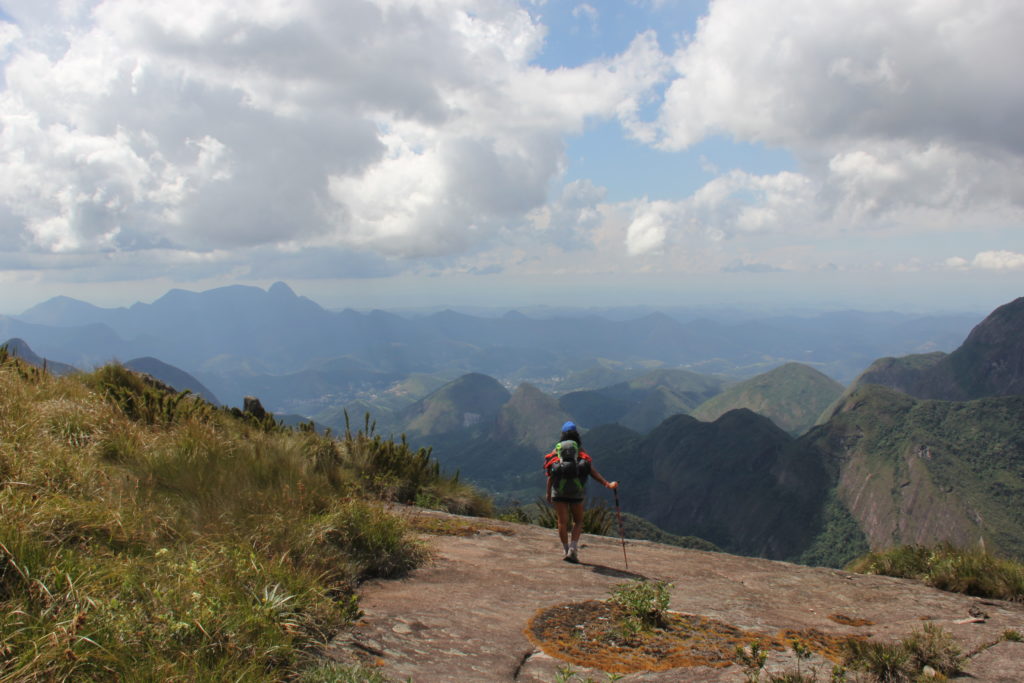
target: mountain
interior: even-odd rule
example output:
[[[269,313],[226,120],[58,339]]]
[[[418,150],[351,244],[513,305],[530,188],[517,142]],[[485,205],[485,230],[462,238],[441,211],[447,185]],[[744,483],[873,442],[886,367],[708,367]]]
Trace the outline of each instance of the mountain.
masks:
[[[713,421],[730,410],[747,408],[770,419],[783,429],[793,435],[801,434],[814,425],[820,414],[843,393],[844,386],[811,367],[797,363],[787,363],[771,371],[728,387],[720,394],[703,403],[690,413],[702,421]]]
[[[707,540],[729,552],[780,559],[796,557],[812,540],[818,531],[816,521],[830,483],[828,473],[816,453],[802,447],[769,419],[744,409],[730,411],[713,422],[702,422],[685,414],[671,417],[628,450],[608,454],[591,438],[587,443],[603,476],[625,481],[622,507],[648,520],[670,533],[696,536]]]
[[[24,340],[38,354],[47,358],[60,358],[64,362],[81,369],[88,369],[107,363],[118,358],[133,357],[144,354],[134,353],[134,348],[120,337],[108,326],[100,323],[63,327],[55,327],[33,324],[8,316],[0,316],[0,339],[17,338]]]
[[[570,392],[559,399],[560,408],[572,416],[581,426],[590,427],[611,423],[618,423],[641,432],[649,431],[672,415],[689,412],[698,405],[720,392],[724,383],[723,379],[679,369],[658,369],[631,380],[594,390]]]
[[[835,477],[837,498],[853,516],[874,551],[902,544],[948,541],[962,547],[983,544],[986,548],[1024,558],[1024,396],[993,397],[962,402],[917,399],[877,384],[858,387],[840,403],[829,422],[810,431],[801,441],[806,448],[818,452]]]
[[[686,366],[702,372],[727,372],[746,377],[789,360],[813,363],[838,379],[852,375],[880,356],[953,348],[949,341],[977,319],[960,315],[925,317],[897,314],[841,313],[724,323],[705,319],[681,321],[660,312],[629,318],[583,314],[536,318],[512,312],[499,317],[479,317],[448,310],[420,317],[404,317],[381,311],[328,311],[279,282],[266,289],[238,285],[197,292],[174,289],[151,303],[106,309],[65,297],[50,299],[14,318],[0,319],[0,336],[19,336],[48,356],[61,357],[80,365],[141,356],[155,357],[188,371],[220,395],[227,395],[206,374],[234,374],[244,366],[249,374],[275,375],[299,372],[325,360],[351,355],[378,372],[405,374],[413,372],[462,374],[473,372],[495,375],[510,383],[529,382],[546,391],[595,388],[584,376],[573,387],[571,377],[605,363],[604,385],[627,379],[639,368]],[[89,339],[89,326],[100,326],[109,338],[102,346]]]
[[[962,401],[986,397],[1024,394],[1024,296],[999,307],[974,328],[960,346],[950,354],[934,353],[904,358],[885,358],[875,362],[857,378],[854,385],[877,384],[896,389],[917,398]]]
[[[568,373],[565,377],[555,380],[548,389],[559,394],[566,394],[572,392],[596,389],[629,381],[645,374],[649,369],[641,367],[632,367],[623,362],[600,358],[596,358],[590,367]]]
[[[214,394],[195,378],[187,372],[151,357],[144,357],[128,361],[122,364],[130,369],[147,374],[180,392],[187,390],[209,402],[215,405],[221,404]]]
[[[28,344],[21,339],[17,338],[10,338],[0,346],[5,347],[10,354],[19,358],[34,366],[41,368],[45,368],[50,372],[56,375],[63,375],[70,374],[78,370],[74,366],[40,357],[30,348]]]
[[[487,423],[496,417],[511,395],[497,380],[482,374],[473,373],[461,377],[445,385],[437,391],[418,401],[404,411],[401,417],[406,425],[405,430],[411,437],[425,437],[471,427],[480,423]]]
[[[556,399],[542,392],[532,385],[522,384],[514,391],[506,404],[501,407],[497,421],[496,436],[500,439],[515,443],[532,449],[538,453],[548,452],[557,440],[562,424],[571,417],[561,410]]]

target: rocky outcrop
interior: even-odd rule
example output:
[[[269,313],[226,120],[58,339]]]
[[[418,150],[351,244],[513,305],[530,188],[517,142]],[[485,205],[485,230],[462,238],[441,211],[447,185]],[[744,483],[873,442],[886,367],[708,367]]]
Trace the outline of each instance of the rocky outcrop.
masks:
[[[258,398],[253,396],[245,396],[243,399],[243,407],[242,412],[252,417],[258,421],[262,421],[265,420],[268,414]]]
[[[670,582],[670,610],[767,637],[814,630],[826,636],[855,635],[885,641],[898,640],[930,623],[950,632],[963,652],[972,653],[965,666],[969,680],[985,683],[1021,680],[1024,643],[1002,641],[1005,630],[1024,630],[1024,606],[939,591],[915,582],[665,546],[643,541],[627,541],[625,559],[619,539],[584,535],[580,565],[564,563],[554,531],[527,525],[460,517],[408,508],[401,513],[414,524],[422,515],[431,519],[430,529],[448,534],[425,537],[434,559],[401,581],[373,580],[360,588],[363,619],[333,641],[324,654],[342,662],[364,662],[392,680],[438,683],[551,683],[566,663],[555,644],[533,641],[525,632],[534,616],[560,606],[606,599],[612,587],[637,578]],[[720,666],[695,665],[625,674],[623,681],[690,683],[701,682],[741,682],[748,679],[739,664],[724,662]],[[795,671],[797,664],[792,651],[770,650],[766,671],[776,675]],[[816,666],[826,680],[833,663],[818,655],[801,664],[805,673]],[[573,663],[581,679],[606,680],[602,670]],[[608,652],[592,661],[609,661]],[[971,619],[972,612],[986,617]]]

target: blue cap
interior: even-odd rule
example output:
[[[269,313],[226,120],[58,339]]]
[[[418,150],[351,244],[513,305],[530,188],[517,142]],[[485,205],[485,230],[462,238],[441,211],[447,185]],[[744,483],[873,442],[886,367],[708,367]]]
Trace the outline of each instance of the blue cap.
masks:
[[[578,429],[574,422],[570,421],[566,421],[562,426],[561,431],[564,432],[572,431]]]

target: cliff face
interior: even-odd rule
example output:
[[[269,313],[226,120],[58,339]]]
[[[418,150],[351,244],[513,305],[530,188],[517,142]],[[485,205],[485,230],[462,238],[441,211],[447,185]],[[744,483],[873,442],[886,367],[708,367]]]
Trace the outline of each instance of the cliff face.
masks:
[[[959,392],[960,396],[950,395],[951,400],[961,400],[991,396],[1024,394],[1024,296],[998,308],[972,331],[962,346],[952,353],[939,365],[945,365],[953,383],[952,395]]]
[[[996,397],[967,402],[923,401],[877,385],[860,386],[844,400],[828,423],[812,431],[802,443],[819,452],[838,483],[837,494],[865,534],[873,550],[904,544],[948,541],[965,547],[984,543],[986,547],[1024,558],[1024,442],[1021,438],[1021,421],[1024,416],[1024,396]]]
[[[629,454],[597,459],[603,474],[628,480],[637,491],[629,498],[628,509],[673,533],[702,537],[732,552],[774,558],[790,558],[802,552],[815,532],[814,524],[830,484],[817,454],[803,448],[767,418],[744,409],[731,411],[709,424],[681,414],[666,421],[636,445]]]
[[[876,384],[889,387],[918,398],[957,401],[965,401],[991,396],[1002,396],[1024,394],[1024,296],[1000,307],[974,328],[962,345],[950,354],[935,353],[899,358],[887,358],[874,362],[854,383],[854,387],[866,384]]]

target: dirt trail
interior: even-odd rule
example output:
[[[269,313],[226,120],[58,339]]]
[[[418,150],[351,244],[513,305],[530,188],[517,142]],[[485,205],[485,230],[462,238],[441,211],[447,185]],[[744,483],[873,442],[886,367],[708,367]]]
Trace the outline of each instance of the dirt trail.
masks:
[[[531,526],[454,516],[411,508],[399,512],[461,534],[424,536],[434,551],[432,561],[401,580],[373,581],[361,587],[363,620],[329,647],[328,655],[346,661],[355,656],[380,666],[383,673],[397,681],[424,683],[512,681],[552,683],[564,662],[540,651],[523,632],[536,611],[563,603],[605,599],[613,586],[638,577],[672,582],[670,610],[709,617],[771,637],[784,630],[814,628],[828,634],[859,634],[882,640],[903,638],[929,621],[952,633],[964,652],[977,652],[966,665],[967,680],[1006,683],[1024,682],[1024,643],[1001,640],[1008,628],[1024,633],[1024,606],[946,593],[909,581],[677,548],[641,541],[627,541],[630,572],[625,570],[620,539],[584,535],[580,565],[563,562],[556,532]],[[622,681],[745,681],[738,665],[723,668],[693,667],[625,675]],[[794,670],[795,661],[789,652],[771,652],[768,671]],[[870,621],[871,625],[857,627],[836,623],[835,615]],[[573,667],[598,682],[606,679],[603,672]],[[982,623],[955,623],[971,617],[973,612],[988,615]],[[827,674],[831,665],[817,658],[811,662]]]

